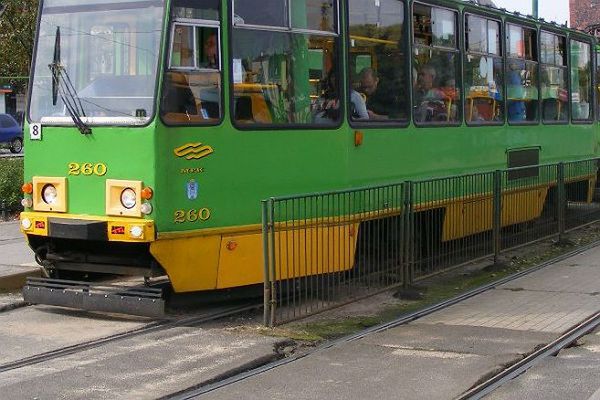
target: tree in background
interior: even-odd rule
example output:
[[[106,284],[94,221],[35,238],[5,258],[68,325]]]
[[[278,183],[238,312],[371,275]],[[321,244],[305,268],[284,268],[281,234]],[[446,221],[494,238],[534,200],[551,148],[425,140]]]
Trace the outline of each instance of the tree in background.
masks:
[[[29,72],[31,63],[38,5],[38,0],[0,0],[0,8],[5,7],[4,13],[0,17],[0,55],[0,77],[8,77],[29,76]],[[0,82],[1,83],[10,83],[18,90],[23,90],[26,83],[25,79]]]

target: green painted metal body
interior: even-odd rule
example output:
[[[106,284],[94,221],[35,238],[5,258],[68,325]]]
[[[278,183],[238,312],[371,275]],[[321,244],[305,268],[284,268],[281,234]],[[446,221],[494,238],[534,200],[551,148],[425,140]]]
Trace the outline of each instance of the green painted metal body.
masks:
[[[105,212],[105,179],[122,179],[140,180],[154,189],[154,212],[146,217],[155,221],[159,233],[261,224],[261,200],[271,196],[324,191],[441,176],[445,176],[507,168],[507,150],[532,147],[540,147],[540,163],[546,163],[591,158],[600,155],[600,131],[597,124],[514,126],[444,127],[421,128],[413,126],[389,128],[359,128],[364,134],[364,143],[357,147],[354,142],[355,128],[350,127],[346,118],[341,126],[334,129],[297,129],[239,130],[232,125],[230,114],[230,75],[226,72],[223,77],[224,95],[224,118],[218,126],[168,127],[163,124],[157,112],[153,122],[145,127],[93,127],[93,135],[83,136],[73,127],[44,127],[42,141],[30,141],[26,130],[25,180],[30,182],[33,176],[68,177],[68,213],[104,216]],[[174,155],[174,149],[186,144],[199,142],[211,146],[215,153],[199,160],[187,160]],[[106,176],[67,176],[70,162],[85,163],[105,163],[108,168]],[[203,221],[176,223],[174,217],[176,210],[210,209],[210,219]],[[193,180],[199,184],[198,198],[188,199],[187,186]],[[224,71],[230,71],[229,46],[225,45],[222,53]],[[228,29],[223,29],[222,43],[229,43]],[[229,11],[224,1],[222,15],[227,16]],[[191,173],[186,169],[202,169]],[[228,26],[224,16],[223,27]],[[165,21],[165,38],[168,27]]]

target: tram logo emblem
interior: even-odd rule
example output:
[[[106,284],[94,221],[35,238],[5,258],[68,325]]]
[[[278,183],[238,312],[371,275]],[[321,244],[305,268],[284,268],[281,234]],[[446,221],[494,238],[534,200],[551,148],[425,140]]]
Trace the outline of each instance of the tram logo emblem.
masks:
[[[186,184],[187,196],[189,200],[193,200],[197,199],[199,190],[199,186],[197,182],[193,179]]]
[[[200,159],[208,156],[214,152],[213,148],[211,146],[205,145],[202,143],[189,143],[175,149],[174,153],[177,157],[184,158],[190,160]]]

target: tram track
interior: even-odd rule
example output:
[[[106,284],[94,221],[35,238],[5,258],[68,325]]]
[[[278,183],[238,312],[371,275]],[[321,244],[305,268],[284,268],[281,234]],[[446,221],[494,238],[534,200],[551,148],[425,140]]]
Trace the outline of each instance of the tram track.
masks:
[[[160,398],[160,400],[185,400],[194,399],[213,391],[230,386],[249,378],[260,375],[284,365],[292,363],[317,352],[361,339],[370,335],[385,331],[409,323],[433,313],[442,310],[517,279],[584,252],[600,245],[600,240],[578,248],[572,251],[546,261],[534,267],[521,271],[488,284],[471,290],[447,300],[432,305],[420,310],[402,316],[394,320],[368,328],[348,336],[324,343],[309,351],[289,357],[266,363],[263,365],[240,372],[234,372],[228,376],[224,376],[220,381],[206,383],[169,395]],[[587,325],[574,327],[558,339],[529,356],[525,360],[533,356],[544,357],[554,354],[571,343],[600,325],[600,312],[591,317],[586,319]],[[478,398],[482,397],[464,397],[464,399]]]
[[[600,325],[600,310],[590,317],[589,317],[572,327],[565,333],[547,345],[535,351],[520,361],[512,365],[461,395],[457,400],[479,400],[504,384],[522,374],[549,356],[555,355],[595,329]]]
[[[58,358],[74,354],[102,346],[111,343],[147,334],[183,326],[196,326],[223,318],[233,316],[245,312],[261,308],[263,303],[254,303],[249,305],[237,306],[219,310],[214,312],[196,316],[151,322],[138,328],[108,336],[49,351],[2,364],[0,364],[0,374],[13,370],[41,363]]]

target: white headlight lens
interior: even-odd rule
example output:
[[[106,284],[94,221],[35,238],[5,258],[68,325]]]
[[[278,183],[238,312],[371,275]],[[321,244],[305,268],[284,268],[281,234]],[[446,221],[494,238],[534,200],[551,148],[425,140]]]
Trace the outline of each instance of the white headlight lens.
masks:
[[[121,204],[127,209],[131,209],[135,207],[137,202],[136,198],[136,194],[134,190],[130,188],[127,188],[122,191],[120,199],[121,199]]]
[[[24,218],[21,222],[22,227],[26,230],[30,229],[32,225],[32,223],[30,219],[26,218]]]
[[[55,186],[51,184],[48,184],[43,187],[42,192],[42,197],[43,201],[47,204],[52,205],[56,204],[58,195],[58,192]]]
[[[21,205],[25,208],[31,208],[33,204],[33,202],[31,198],[23,198],[21,202]]]
[[[140,226],[132,226],[130,229],[130,233],[132,237],[138,238],[142,237],[142,236],[144,232],[142,227]]]
[[[152,213],[153,209],[151,204],[149,203],[143,203],[140,208],[140,210],[144,215],[148,215]]]

